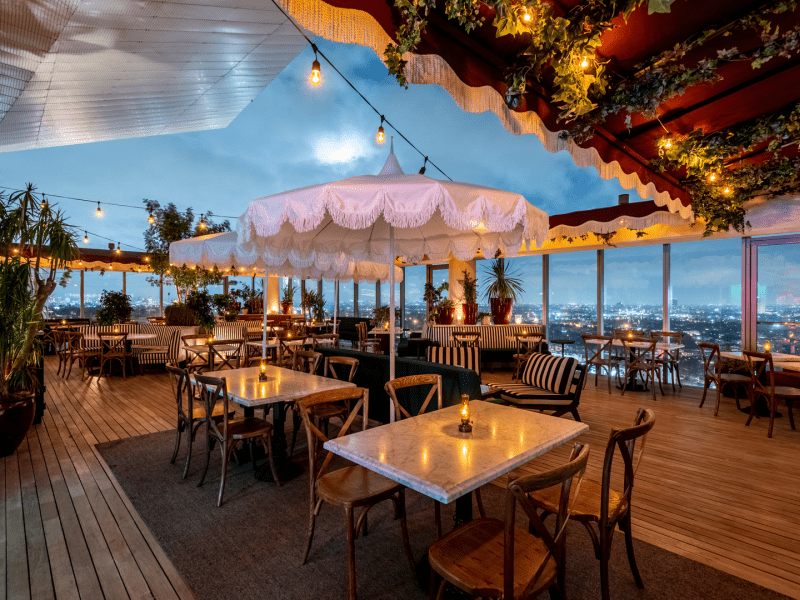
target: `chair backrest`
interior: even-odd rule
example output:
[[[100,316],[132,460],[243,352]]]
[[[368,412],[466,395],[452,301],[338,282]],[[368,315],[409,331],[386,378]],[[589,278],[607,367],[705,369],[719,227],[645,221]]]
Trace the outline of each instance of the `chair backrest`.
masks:
[[[600,527],[605,527],[616,522],[619,512],[625,511],[630,504],[635,474],[640,464],[644,449],[647,435],[653,427],[655,422],[655,416],[652,410],[639,408],[632,426],[624,429],[612,428],[606,448],[602,475],[601,494]],[[611,476],[613,460],[618,449],[623,461],[624,477],[623,492],[615,514],[609,514],[609,502],[611,486]],[[639,439],[638,450],[635,445]]]
[[[721,363],[720,349],[719,345],[701,342],[697,344],[700,349],[703,362],[704,375],[704,379],[716,380],[721,372]]]
[[[292,362],[292,370],[299,371],[311,374],[316,374],[320,363],[322,359],[322,354],[317,352],[304,350],[298,350],[294,352]]]
[[[308,411],[314,406],[335,403],[357,401],[336,437],[341,437],[348,434],[359,411],[363,409],[362,429],[366,430],[368,426],[368,407],[369,393],[367,388],[345,388],[315,393],[300,399],[296,403],[304,422],[308,444],[310,471],[310,490],[312,507],[315,503],[315,495],[316,481],[324,474],[334,454],[329,451],[318,470],[316,467],[317,441],[324,443],[330,439],[316,427]]]
[[[194,387],[189,380],[187,370],[169,365],[165,365],[170,376],[170,380],[175,397],[177,410],[180,417],[186,418],[192,415],[193,409],[194,391]],[[186,399],[186,408],[184,408],[184,396]]]
[[[313,350],[322,345],[328,345],[321,343],[329,340],[332,342],[329,347],[335,348],[339,348],[339,335],[331,333],[325,333],[321,334],[316,334],[312,335],[312,344]]]
[[[434,395],[437,397],[437,409],[442,409],[442,380],[441,375],[426,374],[403,377],[388,381],[385,385],[384,388],[395,408],[395,414],[396,420],[402,420],[403,417],[409,418],[413,416],[399,402],[396,392],[401,389],[430,385],[430,389],[417,414],[423,414]]]
[[[775,384],[773,358],[771,352],[758,352],[744,351],[743,353],[747,361],[754,395],[766,395],[771,398],[775,396]]]
[[[650,332],[650,337],[656,339],[660,342],[681,344],[685,333],[679,332],[658,331]]]
[[[461,330],[453,330],[451,334],[453,341],[459,345],[476,346],[477,348],[480,344],[481,336],[481,331]]]
[[[480,377],[481,355],[481,350],[476,346],[429,346],[426,350],[426,358],[428,362],[458,366],[474,370]]]
[[[79,353],[84,348],[83,335],[81,331],[69,331],[63,332],[62,342],[66,353],[72,355]]]
[[[126,350],[128,334],[127,332],[119,333],[110,333],[98,332],[97,335],[100,340],[100,344],[101,358],[124,356]]]
[[[584,344],[585,356],[587,365],[594,364],[605,364],[610,358],[614,337],[592,334],[582,334],[581,338]],[[589,340],[602,340],[603,343],[590,343]],[[606,359],[604,359],[604,353],[608,353]]]
[[[550,555],[554,559],[559,570],[564,568],[566,528],[584,476],[589,454],[589,445],[575,444],[568,463],[545,472],[519,478],[508,482],[505,518],[504,549],[504,598],[527,597],[533,592],[544,569],[549,563]],[[530,525],[547,548],[547,555],[537,570],[521,589],[514,581],[515,573],[514,563],[515,557],[516,508],[518,502],[530,520]],[[552,535],[544,524],[530,498],[529,493],[555,486],[560,484],[561,488],[559,507]],[[576,493],[571,494],[573,485]]]
[[[630,338],[624,337],[621,340],[627,356],[631,357],[628,363],[628,368],[655,368],[656,339],[643,337],[634,337]],[[644,347],[640,347],[632,345],[633,343],[642,344],[648,344]]]
[[[559,357],[537,353],[533,353],[528,360],[520,377],[521,382],[527,385],[550,391],[556,394],[566,394],[571,386],[578,363],[577,359],[570,357]]]
[[[323,375],[335,379],[339,379],[339,376],[337,375],[335,366],[340,365],[349,366],[348,382],[352,383],[356,372],[359,366],[359,360],[351,357],[330,356],[325,358]]]
[[[635,337],[644,337],[645,334],[643,330],[621,329],[614,329],[614,333],[613,337],[616,339],[629,339]]]
[[[367,338],[366,323],[362,322],[357,322],[355,326],[356,326],[356,330],[359,342],[364,342]]]
[[[227,435],[229,422],[229,406],[230,400],[228,394],[226,379],[196,374],[194,376],[196,384],[199,389],[199,399],[205,410],[205,414],[210,415],[214,414],[214,409],[217,403],[221,401],[223,404],[223,419],[219,422],[215,419],[207,419],[207,423],[209,428],[209,432],[216,436],[220,440],[227,439]],[[222,428],[220,431],[220,424]]]
[[[181,340],[184,346],[189,346],[206,344],[211,336],[208,334],[191,334],[187,335],[181,336]]]

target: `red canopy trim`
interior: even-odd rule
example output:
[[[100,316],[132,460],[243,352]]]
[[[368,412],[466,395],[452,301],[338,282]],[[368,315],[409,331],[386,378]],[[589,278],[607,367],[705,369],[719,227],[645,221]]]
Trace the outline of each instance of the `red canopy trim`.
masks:
[[[550,216],[550,239],[563,236],[572,237],[579,237],[588,233],[611,233],[623,228],[634,230],[642,230],[657,225],[680,226],[690,222],[651,201],[611,206]]]

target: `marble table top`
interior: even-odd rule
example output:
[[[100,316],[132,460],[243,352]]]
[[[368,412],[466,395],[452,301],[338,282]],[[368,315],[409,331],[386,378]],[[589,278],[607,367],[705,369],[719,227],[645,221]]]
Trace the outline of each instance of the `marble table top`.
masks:
[[[356,386],[353,383],[309,374],[270,365],[266,366],[267,382],[259,382],[259,367],[253,367],[215,372],[214,376],[224,377],[227,383],[229,398],[246,407],[256,407],[278,402],[293,401],[316,392]],[[191,380],[194,385],[193,376]]]
[[[684,344],[658,342],[656,345],[656,350],[673,350],[686,348]],[[628,341],[628,346],[638,348],[646,348],[650,345],[648,342]],[[596,339],[588,339],[584,342],[598,345],[605,344],[608,340]],[[611,344],[614,346],[623,347],[622,339],[614,339]]]
[[[302,346],[306,344],[306,340],[296,339],[294,340],[284,340],[284,346]],[[265,347],[268,348],[276,348],[280,344],[275,340],[267,340]],[[247,343],[248,346],[262,348],[262,341],[252,341]]]
[[[782,353],[772,353],[773,361],[774,363],[781,362],[800,362],[800,356]],[[724,351],[719,353],[722,358],[737,359],[747,361],[741,351]]]
[[[441,502],[449,503],[589,429],[586,424],[511,407],[475,400],[470,403],[473,425],[472,433],[458,432],[460,406],[456,405],[328,441],[324,448]]]

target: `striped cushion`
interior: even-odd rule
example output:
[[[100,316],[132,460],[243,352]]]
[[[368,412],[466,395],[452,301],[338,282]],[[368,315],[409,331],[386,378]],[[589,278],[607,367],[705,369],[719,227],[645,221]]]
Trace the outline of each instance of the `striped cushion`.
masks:
[[[527,385],[542,389],[559,394],[566,394],[573,379],[578,362],[576,358],[559,357],[542,354],[534,353],[529,359],[521,376],[521,382]]]
[[[480,377],[480,349],[475,347],[436,346],[427,348],[427,361],[455,366],[459,366],[474,370]]]
[[[516,348],[516,342],[509,338],[521,333],[545,335],[545,329],[543,325],[524,324],[496,325],[485,326],[455,325],[451,326],[443,325],[433,325],[426,323],[423,329],[422,337],[437,341],[443,345],[453,343],[452,331],[467,332],[476,332],[482,335],[477,345],[482,349],[505,349]]]

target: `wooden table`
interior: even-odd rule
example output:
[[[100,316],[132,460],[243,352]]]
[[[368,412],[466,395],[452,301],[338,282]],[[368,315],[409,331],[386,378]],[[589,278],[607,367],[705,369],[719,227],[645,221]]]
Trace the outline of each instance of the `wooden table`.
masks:
[[[285,432],[286,404],[313,393],[356,386],[346,381],[327,378],[282,368],[267,364],[266,370],[267,382],[259,381],[260,368],[256,367],[228,370],[218,374],[226,380],[229,397],[243,407],[245,418],[254,416],[256,407],[273,408],[273,426],[272,445],[273,459],[280,478],[284,482],[299,475],[303,470],[291,461],[286,452],[287,446]],[[259,471],[258,476],[261,480],[273,481],[270,469],[265,467]],[[195,384],[193,376],[190,381]]]
[[[562,357],[564,357],[565,353],[565,345],[570,345],[574,344],[574,340],[562,339],[554,339],[549,341],[554,344],[559,344],[561,345],[561,349]]]
[[[223,340],[211,343],[184,345],[183,349],[187,352],[198,356],[207,355],[207,363],[209,372],[214,370],[214,352],[210,351],[212,347],[216,352],[231,352],[236,350],[240,347],[238,345],[228,344]]]
[[[137,333],[127,333],[127,337],[125,349],[126,353],[131,353],[132,375],[135,375],[137,370],[135,367],[138,366],[138,359],[132,353],[132,341],[155,339],[157,338],[157,334]],[[94,335],[90,335],[83,338],[86,341],[101,342],[101,337]],[[125,332],[112,333],[109,335],[121,337]]]
[[[324,448],[443,503],[456,502],[456,522],[466,522],[472,519],[472,491],[519,466],[572,439],[589,428],[586,424],[492,403],[475,400],[470,403],[473,425],[472,433],[459,433],[460,404],[328,441]]]
[[[686,345],[674,343],[658,342],[656,345],[656,351],[671,351],[685,348]],[[645,383],[639,387],[636,382],[634,373],[630,378],[628,385],[628,389],[635,391],[646,391],[647,387]],[[646,349],[650,346],[649,342],[645,342],[629,341],[625,340],[629,347],[640,349]],[[606,344],[608,340],[597,339],[588,339],[584,342],[598,345]],[[618,347],[624,347],[622,339],[613,339],[612,345]],[[663,377],[666,378],[666,366]]]

